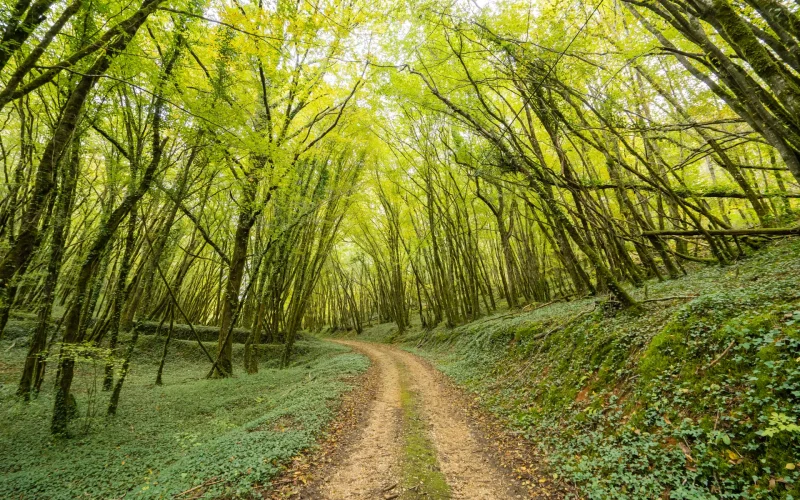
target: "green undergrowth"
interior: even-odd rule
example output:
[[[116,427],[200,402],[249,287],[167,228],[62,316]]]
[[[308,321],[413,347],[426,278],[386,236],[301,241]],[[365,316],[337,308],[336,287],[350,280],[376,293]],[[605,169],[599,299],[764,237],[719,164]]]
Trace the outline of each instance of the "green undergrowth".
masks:
[[[401,372],[401,401],[403,416],[402,490],[399,498],[412,500],[421,498],[438,499],[445,499],[450,498],[450,489],[443,474],[439,468],[435,450],[427,434],[426,422],[419,412],[419,394],[408,386],[407,376]]]
[[[388,326],[366,332],[365,338],[400,341],[409,349],[429,358],[458,383],[475,392],[482,404],[503,419],[508,426],[542,446],[554,476],[575,486],[584,498],[674,498],[679,499],[800,498],[800,243],[791,240],[774,244],[731,266],[691,268],[688,276],[632,290],[639,300],[669,297],[679,298],[644,303],[644,313],[609,315],[591,299],[555,304],[525,313],[502,313],[453,329],[415,330],[400,336]]]
[[[291,458],[310,446],[334,414],[335,401],[349,386],[348,377],[364,372],[369,360],[338,345],[314,339],[297,342],[295,361],[287,370],[276,369],[281,346],[264,346],[260,373],[248,376],[240,371],[242,346],[234,345],[236,376],[228,379],[204,379],[210,364],[195,342],[172,341],[161,387],[153,385],[164,338],[141,337],[115,418],[104,416],[109,394],[98,390],[102,384],[103,365],[89,361],[79,363],[74,388],[79,414],[72,420],[69,439],[53,439],[48,431],[53,402],[53,360],[41,395],[27,405],[14,396],[25,349],[3,342],[0,353],[0,498],[169,498],[184,491],[210,498],[253,496],[256,488],[276,476]]]

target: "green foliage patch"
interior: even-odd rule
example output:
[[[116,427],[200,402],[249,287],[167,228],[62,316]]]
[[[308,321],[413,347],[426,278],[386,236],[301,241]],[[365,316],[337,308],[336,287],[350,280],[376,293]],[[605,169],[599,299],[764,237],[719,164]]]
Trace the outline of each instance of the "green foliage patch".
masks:
[[[367,359],[340,346],[316,340],[299,341],[295,364],[281,371],[268,359],[258,374],[218,380],[204,378],[210,364],[198,362],[199,350],[195,343],[184,341],[171,342],[162,387],[153,386],[158,358],[149,351],[160,352],[163,339],[143,337],[126,383],[116,418],[105,417],[108,394],[95,390],[102,382],[103,365],[93,366],[91,362],[80,363],[75,388],[79,414],[71,424],[72,439],[55,439],[49,435],[49,420],[53,406],[52,378],[45,380],[45,391],[27,405],[13,396],[24,349],[3,349],[0,358],[0,464],[0,498],[106,498],[126,496],[136,498],[167,498],[195,487],[207,497],[250,497],[255,485],[264,484],[277,475],[292,456],[314,444],[316,437],[333,416],[333,402],[350,386],[345,378],[364,371],[368,364]],[[268,357],[276,356],[279,346],[266,348]]]

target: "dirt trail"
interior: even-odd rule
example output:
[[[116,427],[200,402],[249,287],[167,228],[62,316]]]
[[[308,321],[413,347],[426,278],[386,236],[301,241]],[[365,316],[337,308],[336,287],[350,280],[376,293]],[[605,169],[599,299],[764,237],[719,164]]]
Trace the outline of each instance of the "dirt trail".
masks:
[[[320,488],[322,495],[329,499],[365,499],[381,498],[381,493],[387,488],[397,483],[396,477],[399,473],[399,464],[401,433],[401,400],[399,372],[393,356],[384,350],[367,347],[361,348],[363,344],[354,342],[340,342],[365,352],[376,366],[379,379],[376,397],[371,403],[366,424],[358,437],[347,445],[348,449],[344,451],[345,460],[332,469]]]
[[[401,398],[403,382],[417,396],[421,416],[425,419],[428,436],[437,456],[438,465],[452,492],[452,498],[484,500],[523,498],[522,491],[506,471],[492,463],[491,456],[485,453],[485,440],[470,428],[465,409],[457,403],[458,399],[450,397],[450,388],[442,381],[440,373],[415,355],[387,345],[350,341],[338,341],[369,356],[379,372],[379,389],[360,431],[342,450],[343,462],[334,465],[322,478],[318,492],[323,498],[338,499],[370,499],[391,498],[400,494],[402,499],[416,497],[413,491],[403,493],[403,424]]]

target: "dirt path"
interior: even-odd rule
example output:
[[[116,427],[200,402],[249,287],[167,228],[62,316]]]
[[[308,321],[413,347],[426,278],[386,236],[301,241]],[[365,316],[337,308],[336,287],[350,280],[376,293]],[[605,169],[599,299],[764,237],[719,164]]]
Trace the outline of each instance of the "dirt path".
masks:
[[[476,434],[469,424],[466,409],[450,393],[450,388],[442,381],[440,373],[415,355],[387,345],[350,341],[337,341],[368,355],[379,372],[379,388],[366,417],[355,437],[345,444],[341,452],[342,461],[332,466],[320,480],[315,496],[332,499],[427,498],[442,497],[479,500],[525,498],[523,491],[505,470],[495,465],[490,455],[486,453],[485,438]],[[416,477],[416,471],[408,469],[410,464],[407,432],[413,432],[408,415],[409,404],[413,405],[415,420],[421,422],[422,431],[436,463],[431,466],[446,482],[444,492],[426,492],[424,484],[408,487]]]
[[[345,460],[333,468],[325,481],[321,484],[320,491],[324,498],[333,499],[354,499],[381,498],[380,494],[387,488],[398,482],[394,479],[399,473],[399,464],[401,429],[401,404],[399,372],[393,356],[387,351],[370,347],[360,348],[361,344],[353,342],[341,342],[367,353],[377,369],[378,377],[378,390],[369,410],[366,424],[357,439],[350,442],[344,452]]]

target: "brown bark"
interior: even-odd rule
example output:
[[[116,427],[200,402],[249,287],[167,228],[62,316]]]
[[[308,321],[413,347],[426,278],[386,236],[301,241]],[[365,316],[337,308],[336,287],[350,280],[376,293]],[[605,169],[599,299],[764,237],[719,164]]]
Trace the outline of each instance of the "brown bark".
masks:
[[[232,344],[233,336],[228,334],[233,328],[234,314],[238,307],[240,290],[243,278],[251,229],[255,222],[255,215],[252,210],[253,197],[251,194],[245,201],[245,209],[240,212],[234,238],[234,246],[228,273],[222,307],[219,333],[217,366],[222,377],[227,377],[233,375],[232,352]]]

